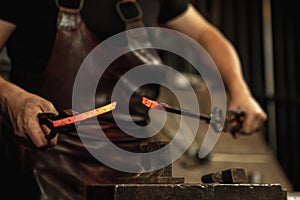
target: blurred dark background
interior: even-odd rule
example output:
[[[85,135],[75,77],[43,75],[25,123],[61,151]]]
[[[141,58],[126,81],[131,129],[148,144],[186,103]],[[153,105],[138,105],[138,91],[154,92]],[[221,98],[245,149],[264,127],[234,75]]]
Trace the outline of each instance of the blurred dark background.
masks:
[[[241,58],[244,75],[255,97],[261,104],[268,114],[268,118],[264,132],[266,141],[271,148],[294,188],[294,190],[300,191],[300,118],[299,114],[300,96],[300,77],[298,77],[300,69],[300,40],[296,38],[300,35],[299,11],[295,1],[289,0],[199,0],[190,0],[194,5],[215,25],[223,32],[236,47]]]

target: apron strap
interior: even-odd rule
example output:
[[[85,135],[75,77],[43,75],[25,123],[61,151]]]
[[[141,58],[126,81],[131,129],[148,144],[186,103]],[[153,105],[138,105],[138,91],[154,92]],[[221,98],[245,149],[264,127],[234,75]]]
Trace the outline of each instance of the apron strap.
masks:
[[[57,28],[63,30],[69,31],[73,31],[79,28],[80,24],[82,20],[80,14],[80,12],[83,6],[84,0],[79,0],[79,4],[77,8],[71,8],[60,4],[59,0],[55,0],[56,5],[59,9],[59,13],[57,21]]]
[[[82,9],[82,8],[84,4],[84,0],[79,0],[79,3],[78,8],[72,8],[79,11]],[[55,0],[55,3],[58,8],[62,7],[66,7],[64,6],[62,6],[59,1],[60,0]]]
[[[144,24],[142,20],[143,14],[142,10],[139,4],[139,3],[134,0],[122,0],[118,2],[117,2],[116,6],[117,12],[121,19],[125,24],[125,26],[127,30],[129,29],[141,27],[144,27]],[[125,12],[126,9],[130,9],[130,14]]]

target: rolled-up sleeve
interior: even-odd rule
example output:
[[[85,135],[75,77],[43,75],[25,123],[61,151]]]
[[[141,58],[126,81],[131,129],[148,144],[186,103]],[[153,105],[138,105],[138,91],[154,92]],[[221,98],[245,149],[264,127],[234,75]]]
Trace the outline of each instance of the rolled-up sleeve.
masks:
[[[15,24],[17,24],[18,18],[20,13],[21,5],[17,5],[19,4],[18,1],[12,0],[3,0],[0,4],[0,19],[11,22]]]
[[[163,0],[161,7],[161,9],[159,19],[159,23],[162,24],[178,16],[183,13],[187,9],[188,5],[188,1],[186,0]]]

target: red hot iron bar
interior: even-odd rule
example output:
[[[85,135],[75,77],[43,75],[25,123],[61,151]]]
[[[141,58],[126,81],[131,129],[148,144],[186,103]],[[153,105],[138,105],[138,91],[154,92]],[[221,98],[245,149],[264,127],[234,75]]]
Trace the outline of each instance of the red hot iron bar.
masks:
[[[116,101],[111,103],[95,109],[78,114],[79,113],[74,113],[71,109],[60,112],[58,115],[51,113],[42,113],[38,114],[39,121],[41,125],[46,125],[50,130],[51,128],[50,134],[46,135],[45,136],[47,140],[50,140],[55,137],[58,133],[65,132],[76,131],[75,124],[80,122],[81,121],[94,117],[104,114],[113,110],[116,108]]]

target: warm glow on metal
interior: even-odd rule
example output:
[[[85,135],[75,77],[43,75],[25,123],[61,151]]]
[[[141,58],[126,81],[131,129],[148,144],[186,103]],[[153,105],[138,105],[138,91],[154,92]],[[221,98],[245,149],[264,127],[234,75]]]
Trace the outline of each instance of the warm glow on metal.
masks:
[[[159,103],[153,100],[151,100],[145,97],[142,97],[142,103],[146,106],[150,108],[157,108],[159,105]]]
[[[106,105],[89,111],[72,116],[65,118],[57,120],[52,121],[53,125],[53,127],[58,127],[67,125],[79,122],[89,118],[95,117],[103,114],[113,110],[115,109],[117,103],[116,102],[112,102],[112,103]]]

